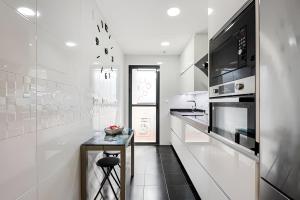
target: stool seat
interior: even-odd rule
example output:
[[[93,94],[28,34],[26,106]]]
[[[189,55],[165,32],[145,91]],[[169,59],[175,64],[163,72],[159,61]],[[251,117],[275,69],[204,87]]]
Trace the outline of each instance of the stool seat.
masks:
[[[112,156],[117,157],[119,156],[120,152],[121,151],[104,151],[103,154],[104,154],[108,157]]]
[[[96,166],[103,167],[113,167],[119,164],[120,161],[119,158],[113,157],[105,157],[100,159],[99,159],[96,164],[98,165]]]

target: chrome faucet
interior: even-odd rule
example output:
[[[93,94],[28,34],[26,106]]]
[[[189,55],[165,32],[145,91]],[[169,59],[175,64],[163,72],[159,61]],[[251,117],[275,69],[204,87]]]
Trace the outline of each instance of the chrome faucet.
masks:
[[[188,100],[187,102],[195,103],[194,104],[194,106],[192,106],[192,112],[195,112],[197,109],[197,105],[195,100]]]

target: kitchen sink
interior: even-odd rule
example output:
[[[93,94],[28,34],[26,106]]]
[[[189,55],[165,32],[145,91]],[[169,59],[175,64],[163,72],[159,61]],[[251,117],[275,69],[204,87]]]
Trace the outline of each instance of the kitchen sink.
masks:
[[[185,116],[188,117],[186,116],[191,117],[196,117],[205,116],[202,114],[190,114],[186,115],[181,115],[183,116]]]
[[[202,112],[182,112],[181,115],[184,116],[202,116],[205,114]]]

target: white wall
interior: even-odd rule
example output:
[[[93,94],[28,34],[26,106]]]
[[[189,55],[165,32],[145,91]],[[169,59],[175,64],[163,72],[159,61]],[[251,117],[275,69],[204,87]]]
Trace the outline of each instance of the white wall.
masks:
[[[102,18],[95,0],[40,0],[22,1],[0,0],[0,25],[1,29],[0,46],[0,158],[0,199],[7,200],[80,200],[80,179],[79,150],[80,144],[92,136],[91,115],[92,102],[89,78],[90,68],[95,61],[97,55],[101,54],[100,64],[111,65],[108,58],[103,55],[103,47],[109,47],[114,46],[115,64],[122,72],[123,56],[121,51],[113,40],[109,40],[107,34],[100,37],[100,47],[95,47],[95,35],[97,31],[96,25]],[[24,17],[17,13],[16,8],[23,6],[39,11],[40,15],[36,21],[36,17]],[[66,47],[64,43],[69,40],[76,42],[79,45],[73,48]]]
[[[124,81],[125,79],[124,89],[125,93],[124,97],[125,107],[124,105],[125,113],[125,124],[128,124],[128,74],[129,70],[128,65],[157,65],[157,62],[164,62],[160,67],[160,145],[166,145],[170,144],[170,138],[169,131],[170,127],[169,112],[170,107],[169,102],[171,98],[175,95],[179,93],[179,84],[178,80],[179,74],[179,64],[180,66],[179,56],[144,56],[126,55],[125,58]]]

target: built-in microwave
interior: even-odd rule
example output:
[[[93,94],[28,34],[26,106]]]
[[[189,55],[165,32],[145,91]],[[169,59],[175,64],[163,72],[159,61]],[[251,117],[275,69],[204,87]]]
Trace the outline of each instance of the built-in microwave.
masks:
[[[253,76],[255,76],[255,8],[254,1],[244,6],[244,8],[239,11],[236,17],[228,22],[209,42],[209,86],[211,87],[238,80]]]

